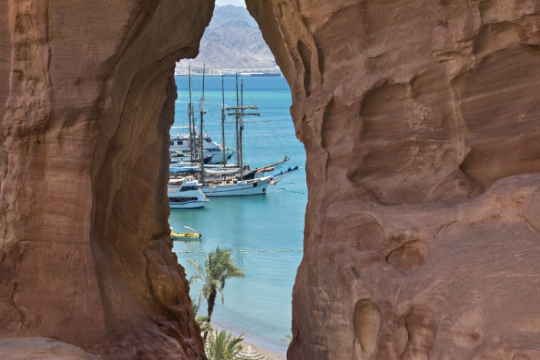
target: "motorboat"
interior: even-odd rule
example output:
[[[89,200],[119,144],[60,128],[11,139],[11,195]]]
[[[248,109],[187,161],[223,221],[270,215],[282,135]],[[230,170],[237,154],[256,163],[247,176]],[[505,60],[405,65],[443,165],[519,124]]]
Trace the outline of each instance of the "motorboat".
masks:
[[[209,201],[205,195],[201,190],[202,185],[192,176],[188,176],[180,178],[170,179],[168,185],[168,192],[169,205],[171,209],[187,209],[202,208]]]
[[[187,226],[183,227],[192,231],[188,232],[180,233],[172,231],[173,230],[171,227],[171,233],[170,235],[172,240],[200,240],[202,236],[202,235],[192,228]]]
[[[191,148],[200,149],[200,136],[196,134],[193,136],[195,140],[192,148],[191,142],[189,128],[177,127],[173,127],[173,131],[176,129],[182,129],[182,132],[171,134],[170,141],[170,146],[169,150],[171,155],[171,160],[178,154],[183,154],[187,158],[191,152]],[[205,164],[223,164],[223,153],[225,153],[225,160],[228,161],[237,152],[232,148],[228,147],[224,147],[211,139],[209,135],[205,134],[202,138],[204,156],[205,158]]]

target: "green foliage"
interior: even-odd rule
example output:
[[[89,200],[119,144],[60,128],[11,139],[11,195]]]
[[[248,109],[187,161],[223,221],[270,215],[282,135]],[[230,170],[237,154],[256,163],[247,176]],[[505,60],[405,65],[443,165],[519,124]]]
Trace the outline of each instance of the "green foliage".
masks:
[[[197,315],[197,314],[199,310],[200,304],[198,303],[194,303],[192,300],[192,303],[191,303],[194,314]]]
[[[210,325],[211,318],[213,311],[217,294],[219,292],[221,296],[222,303],[224,303],[224,296],[223,291],[227,279],[238,277],[244,277],[244,272],[238,268],[231,257],[232,253],[230,250],[222,249],[217,246],[215,250],[208,253],[204,264],[204,268],[193,259],[188,259],[188,262],[196,269],[196,274],[190,277],[189,282],[196,281],[205,281],[198,297],[196,307],[198,311],[200,304],[201,296],[207,300],[208,308],[207,316],[206,320],[207,326],[200,326],[203,333],[204,333],[203,340],[206,343],[208,332],[212,329]]]
[[[243,340],[242,336],[236,337],[230,333],[227,333],[223,330],[218,333],[217,330],[214,332],[210,332],[208,339],[205,345],[206,354],[209,360],[233,360],[243,348],[242,344]]]
[[[213,329],[209,321],[209,317],[204,315],[200,316],[197,316],[200,304],[192,302],[192,306],[195,317],[196,315],[196,320],[199,326],[202,333],[206,333],[212,331]]]
[[[207,300],[208,306],[208,321],[209,323],[213,310],[216,296],[218,291],[221,296],[222,303],[224,303],[224,296],[223,291],[227,279],[238,277],[244,277],[244,273],[234,262],[231,256],[232,252],[226,249],[220,249],[218,245],[215,250],[208,253],[203,267],[193,259],[188,259],[188,262],[196,269],[196,274],[189,279],[190,282],[195,281],[204,281],[204,284],[199,294],[197,302],[197,309],[200,304],[201,296]]]
[[[208,316],[198,316],[197,315],[196,320],[200,328],[200,331],[203,333],[207,333],[212,331],[213,329],[209,321],[209,320]]]
[[[292,340],[292,335],[286,334],[284,335],[285,339],[280,341],[283,343],[290,343]]]

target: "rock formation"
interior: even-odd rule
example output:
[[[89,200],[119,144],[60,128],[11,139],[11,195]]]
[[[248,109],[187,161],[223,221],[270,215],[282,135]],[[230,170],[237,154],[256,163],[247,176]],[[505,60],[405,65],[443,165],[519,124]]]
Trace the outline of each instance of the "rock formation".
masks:
[[[248,10],[255,17],[293,92],[292,114],[298,137],[306,146],[309,194],[304,255],[293,294],[293,339],[288,354],[289,360],[341,359],[538,359],[540,253],[540,4],[537,0],[508,0],[368,1],[248,0]],[[184,272],[171,250],[165,192],[168,137],[176,94],[172,76],[175,60],[196,55],[198,43],[213,9],[213,1],[0,0],[0,187],[0,337],[47,336],[76,346],[105,359],[204,359],[202,344],[192,312]]]
[[[248,10],[254,16],[291,87],[293,98],[292,113],[298,138],[306,145],[309,195],[306,217],[304,258],[299,269],[293,295],[293,339],[288,352],[289,360],[338,359],[539,359],[540,313],[538,287],[540,283],[540,64],[540,3],[536,0],[495,0],[381,1],[339,0],[333,1],[247,0]]]
[[[24,337],[20,338],[0,338],[0,354],[3,360],[40,360],[44,359],[59,360],[99,360],[99,356],[93,356],[75,346],[57,341],[49,338],[37,337]]]
[[[139,1],[23,0],[0,0],[0,202],[0,337],[46,336],[76,345],[104,359],[205,359],[198,327],[194,320],[184,271],[171,251],[172,245],[169,235],[166,187],[168,156],[168,131],[173,121],[176,88],[172,74],[177,59],[196,56],[200,39],[213,11],[213,1],[143,0]]]

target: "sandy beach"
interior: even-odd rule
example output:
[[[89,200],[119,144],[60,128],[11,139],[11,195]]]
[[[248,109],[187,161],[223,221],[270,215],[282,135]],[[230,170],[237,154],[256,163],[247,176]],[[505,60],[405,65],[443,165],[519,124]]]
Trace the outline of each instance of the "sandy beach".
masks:
[[[282,355],[276,353],[259,347],[255,345],[245,342],[244,343],[244,347],[246,347],[250,346],[259,353],[264,356],[269,360],[286,360],[286,357]]]
[[[248,346],[262,355],[268,360],[286,360],[286,356],[271,350],[263,348],[259,346],[244,340],[243,343],[244,349],[248,348]],[[222,324],[218,324],[212,323],[213,328],[218,331],[224,330],[238,336],[243,335],[236,331],[228,328]]]

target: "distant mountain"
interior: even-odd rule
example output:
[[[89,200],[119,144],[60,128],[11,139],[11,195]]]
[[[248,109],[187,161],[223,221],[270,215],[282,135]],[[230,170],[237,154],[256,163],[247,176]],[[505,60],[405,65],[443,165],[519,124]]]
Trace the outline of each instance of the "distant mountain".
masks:
[[[187,70],[190,63],[193,73],[201,73],[204,63],[208,73],[219,73],[223,70],[227,72],[242,71],[259,72],[279,72],[272,53],[264,41],[257,24],[245,7],[227,5],[229,6],[215,6],[213,17],[203,36],[200,47],[200,53],[196,59],[185,59],[178,63],[175,72],[185,74]]]

